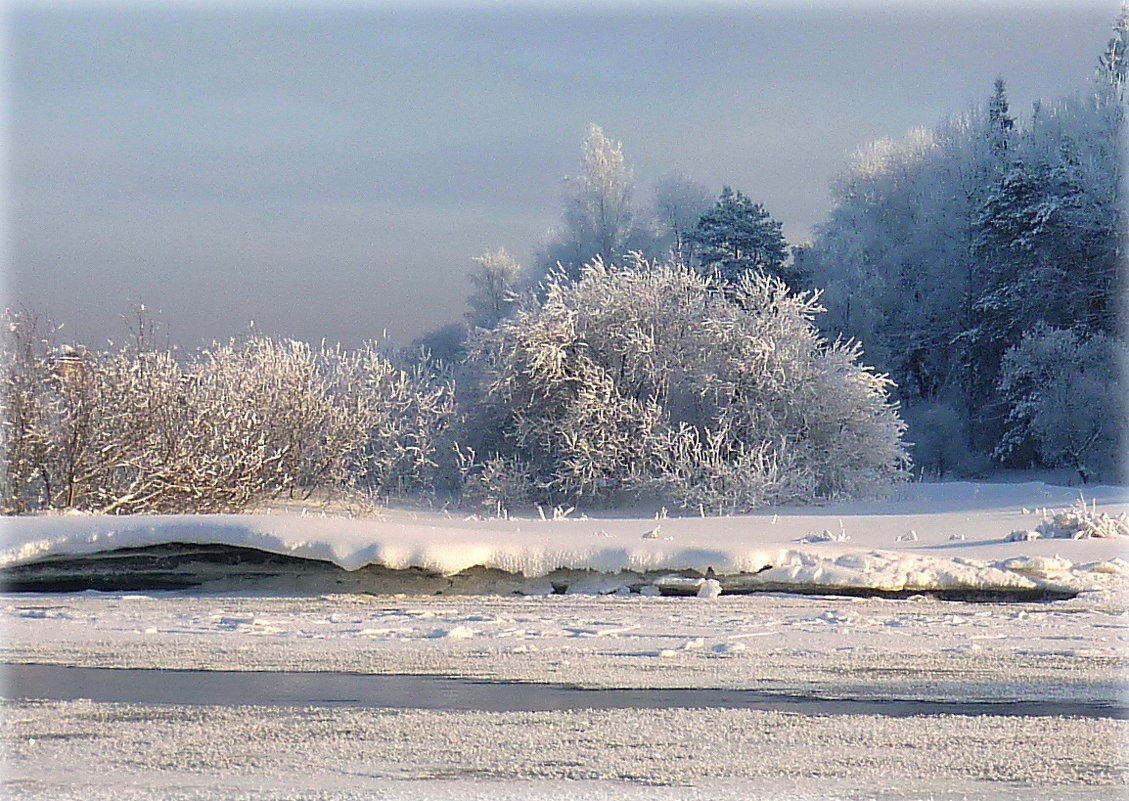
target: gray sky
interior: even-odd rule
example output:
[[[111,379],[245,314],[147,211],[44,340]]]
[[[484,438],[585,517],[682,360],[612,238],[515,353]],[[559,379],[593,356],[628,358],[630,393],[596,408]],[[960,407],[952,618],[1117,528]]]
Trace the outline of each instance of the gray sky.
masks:
[[[254,327],[269,334],[350,344],[388,332],[400,344],[463,314],[471,258],[502,245],[526,262],[560,216],[564,176],[578,171],[581,138],[591,121],[620,142],[636,180],[636,200],[648,201],[655,181],[672,172],[686,173],[717,191],[726,183],[764,203],[792,242],[802,241],[829,212],[828,183],[860,144],[935,122],[989,95],[997,73],[1006,78],[1013,111],[1024,114],[1036,98],[1052,99],[1082,89],[1111,33],[1120,2],[826,2],[818,3],[588,3],[579,10],[555,3],[389,5],[385,4],[9,4],[5,21],[6,299],[46,310],[74,338],[93,343],[121,335],[121,315],[136,301],[159,310],[173,340],[189,347]]]

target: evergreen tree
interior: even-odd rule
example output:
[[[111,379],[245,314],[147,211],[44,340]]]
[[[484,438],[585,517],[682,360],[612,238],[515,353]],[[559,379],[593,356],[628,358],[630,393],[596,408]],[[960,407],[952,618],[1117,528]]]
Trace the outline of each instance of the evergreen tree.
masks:
[[[787,256],[787,245],[782,233],[782,224],[772,218],[760,203],[755,203],[747,196],[726,186],[713,208],[705,213],[687,239],[695,248],[695,259],[699,272],[708,276],[715,276],[725,284],[735,284],[743,274],[758,271],[784,278],[784,266]]]
[[[1014,125],[1014,119],[1010,116],[1005,83],[1001,75],[995,79],[993,95],[988,106],[988,121],[987,134],[992,152],[998,157],[1004,156],[1009,149],[1012,132]]]

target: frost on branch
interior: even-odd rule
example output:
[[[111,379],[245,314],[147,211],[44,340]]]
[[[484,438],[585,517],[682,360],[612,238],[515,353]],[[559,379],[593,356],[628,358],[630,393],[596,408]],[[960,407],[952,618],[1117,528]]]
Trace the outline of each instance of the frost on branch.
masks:
[[[891,382],[858,363],[861,351],[856,343],[827,343],[812,322],[821,309],[814,293],[792,293],[778,278],[752,273],[726,289],[681,267],[648,262],[636,255],[625,269],[612,267],[597,259],[586,266],[579,281],[551,275],[541,309],[525,309],[472,341],[470,363],[484,379],[471,411],[484,464],[499,456],[524,467],[538,500],[550,502],[588,498],[604,501],[639,495],[669,498],[686,506],[733,512],[771,503],[852,497],[876,493],[903,475],[908,463],[901,437],[904,427],[888,397]]]
[[[237,511],[262,497],[284,493],[306,495],[319,488],[353,487],[383,494],[429,486],[454,404],[450,385],[397,366],[372,345],[350,352],[262,338],[216,345],[180,360],[143,337],[115,351],[62,350],[33,314],[9,314],[3,348],[3,509],[15,513],[46,509],[78,509],[104,513]]]

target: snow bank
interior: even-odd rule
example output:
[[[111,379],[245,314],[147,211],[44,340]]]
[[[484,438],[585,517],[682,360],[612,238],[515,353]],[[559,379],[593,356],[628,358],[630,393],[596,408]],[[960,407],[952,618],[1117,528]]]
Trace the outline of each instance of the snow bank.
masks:
[[[646,536],[659,529],[654,520],[627,518],[532,520],[484,520],[390,510],[374,518],[353,519],[293,514],[107,517],[74,515],[4,518],[0,568],[117,550],[175,543],[234,546],[332,563],[350,571],[372,564],[395,570],[414,568],[448,576],[476,567],[539,578],[558,570],[649,573],[668,571],[725,577],[724,589],[815,587],[910,591],[976,589],[996,591],[1052,589],[1082,591],[1125,580],[1125,537],[1010,542],[1008,533],[1048,518],[1049,503],[1069,504],[1078,490],[1041,484],[988,485],[964,483],[911,485],[900,497],[885,503],[843,505],[722,518],[663,518],[660,536]],[[1127,494],[1123,488],[1091,488],[1086,493],[1093,512],[1123,513]]]

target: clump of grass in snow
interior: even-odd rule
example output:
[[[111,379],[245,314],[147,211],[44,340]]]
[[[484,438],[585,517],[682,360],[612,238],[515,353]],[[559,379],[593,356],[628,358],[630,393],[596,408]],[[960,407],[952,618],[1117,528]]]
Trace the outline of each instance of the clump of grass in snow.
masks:
[[[1129,537],[1129,518],[1126,514],[1112,515],[1097,511],[1095,502],[1089,506],[1083,496],[1070,509],[1057,511],[1050,515],[1046,515],[1036,530],[1045,537],[1080,539],[1090,538]]]

